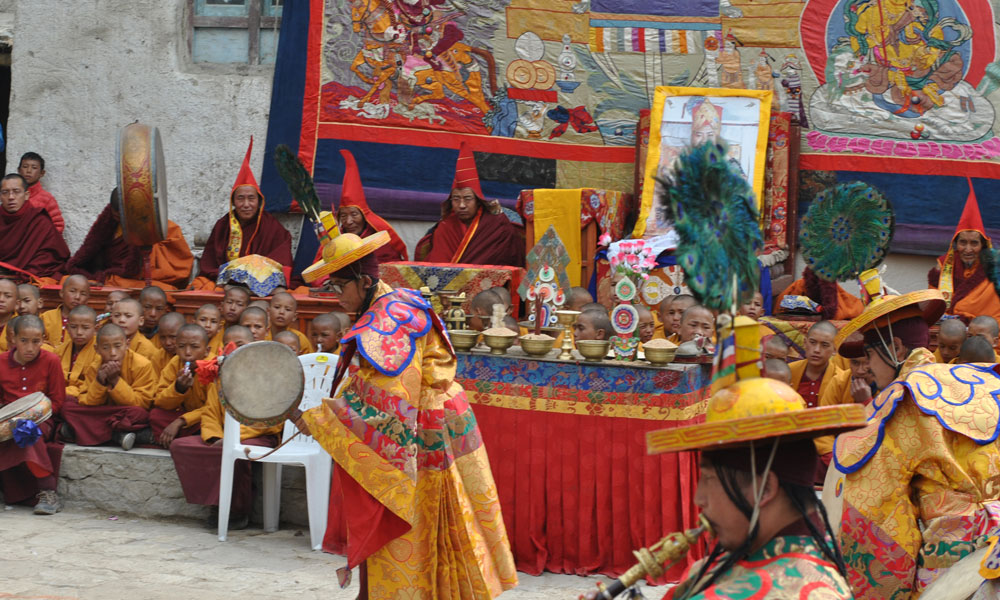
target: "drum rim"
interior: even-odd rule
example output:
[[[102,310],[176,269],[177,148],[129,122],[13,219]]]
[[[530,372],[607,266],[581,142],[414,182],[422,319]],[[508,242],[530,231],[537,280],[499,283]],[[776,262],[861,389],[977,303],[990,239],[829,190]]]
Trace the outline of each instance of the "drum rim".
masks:
[[[294,352],[283,344],[269,340],[262,340],[249,343],[238,348],[225,358],[220,369],[218,383],[218,395],[220,402],[226,411],[234,417],[240,424],[256,428],[271,427],[283,423],[294,410],[300,405],[305,389],[305,374],[296,355],[296,361],[299,366],[299,373],[301,377],[298,383],[299,387],[296,397],[290,404],[288,408],[279,415],[267,418],[248,417],[226,400],[222,378],[226,362],[236,356],[247,348],[266,345],[274,347],[279,346],[294,356]]]
[[[13,430],[18,420],[17,416],[36,406],[44,403],[46,407],[41,417],[34,420],[36,424],[40,424],[51,418],[53,413],[52,400],[44,392],[38,391],[22,397],[0,408],[6,408],[20,401],[35,395],[39,394],[39,400],[18,412],[16,412],[0,420],[0,444],[13,438]]]
[[[131,231],[124,210],[125,203],[124,192],[122,147],[124,137],[133,132],[142,132],[148,137],[146,148],[150,171],[150,187],[154,216],[151,234],[160,241],[166,239],[169,226],[168,221],[165,160],[162,149],[162,140],[157,127],[137,122],[121,127],[116,142],[116,177],[118,189],[118,200],[116,208],[121,216],[123,238],[131,244],[130,237],[144,237],[144,233]],[[163,189],[160,191],[159,176],[163,177]]]

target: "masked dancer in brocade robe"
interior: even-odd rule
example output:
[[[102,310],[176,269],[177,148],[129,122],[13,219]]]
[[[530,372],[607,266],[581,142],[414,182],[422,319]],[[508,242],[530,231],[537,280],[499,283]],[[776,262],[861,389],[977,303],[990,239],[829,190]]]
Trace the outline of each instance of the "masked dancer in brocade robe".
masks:
[[[848,357],[867,355],[870,370],[881,393],[871,402],[867,427],[837,437],[827,482],[843,497],[839,536],[852,589],[858,599],[916,598],[928,584],[1000,528],[1000,446],[996,441],[1000,416],[996,397],[1000,396],[1000,378],[997,365],[955,365],[935,363],[933,354],[927,348],[930,324],[935,323],[946,307],[939,290],[922,290],[899,296],[875,296],[863,313],[843,328],[837,338],[840,355]],[[863,342],[845,342],[853,332],[863,333]]]
[[[988,315],[1000,321],[1000,282],[997,277],[995,255],[990,238],[986,235],[976,197],[969,179],[970,192],[947,253],[937,259],[937,266],[930,271],[928,278],[930,286],[941,290],[948,304],[947,313],[959,316],[966,322],[978,316]]]
[[[485,265],[506,265],[523,267],[525,263],[525,243],[523,232],[505,216],[497,201],[487,202],[481,188],[473,154],[463,142],[460,149],[451,193],[442,206],[442,218],[418,243],[415,250],[415,260],[438,263],[461,263]]]
[[[424,598],[464,600],[495,597],[516,585],[517,578],[492,474],[476,420],[462,387],[455,382],[456,357],[439,318],[417,291],[393,289],[379,280],[375,251],[391,239],[385,231],[364,239],[345,233],[331,241],[324,260],[302,274],[308,280],[329,275],[327,287],[339,295],[343,309],[360,315],[354,327],[343,337],[336,381],[340,381],[356,353],[361,367],[336,394],[318,407],[293,417],[301,430],[310,434],[330,453],[336,463],[335,476],[343,490],[347,538],[348,569],[361,564],[361,598]]]
[[[253,142],[252,137],[247,152],[231,193],[229,213],[218,220],[212,230],[200,260],[200,273],[191,284],[194,289],[215,290],[220,267],[235,259],[253,254],[265,256],[284,266],[286,284],[290,276],[292,261],[290,234],[278,220],[265,210],[265,199],[249,166]]]

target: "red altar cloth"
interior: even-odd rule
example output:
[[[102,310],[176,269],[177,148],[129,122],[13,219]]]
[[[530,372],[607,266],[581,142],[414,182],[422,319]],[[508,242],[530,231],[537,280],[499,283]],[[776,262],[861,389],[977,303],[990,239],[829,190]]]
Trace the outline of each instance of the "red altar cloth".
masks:
[[[666,534],[696,527],[697,510],[693,501],[698,469],[696,453],[646,456],[645,432],[699,421],[704,408],[709,376],[707,369],[695,365],[684,371],[543,361],[512,357],[459,353],[457,381],[462,384],[473,407],[490,462],[518,571],[534,575],[547,571],[558,573],[619,575],[637,562],[631,551],[653,544]],[[330,519],[323,549],[342,554],[346,548],[346,525],[341,519]],[[677,582],[686,567],[701,556],[704,548],[697,548],[656,583]],[[335,479],[331,494],[331,515],[340,514],[341,495]]]

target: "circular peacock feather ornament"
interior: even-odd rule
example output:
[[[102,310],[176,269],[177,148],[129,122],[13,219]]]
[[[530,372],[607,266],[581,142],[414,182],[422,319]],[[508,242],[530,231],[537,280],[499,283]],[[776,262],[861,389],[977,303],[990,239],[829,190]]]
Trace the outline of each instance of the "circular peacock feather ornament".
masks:
[[[734,286],[743,295],[758,288],[760,274],[756,251],[762,247],[763,243],[753,191],[737,165],[730,161],[725,143],[707,143],[686,149],[675,162],[669,181],[661,181],[666,203],[672,212],[675,230],[680,239],[676,251],[679,263],[685,274],[685,282],[697,300],[706,307],[717,310],[730,310],[738,300],[734,295]]]
[[[833,282],[854,279],[862,272],[878,265],[886,258],[893,235],[894,217],[890,202],[876,189],[863,182],[856,181],[837,185],[818,194],[802,220],[799,241],[805,264],[822,280]]]

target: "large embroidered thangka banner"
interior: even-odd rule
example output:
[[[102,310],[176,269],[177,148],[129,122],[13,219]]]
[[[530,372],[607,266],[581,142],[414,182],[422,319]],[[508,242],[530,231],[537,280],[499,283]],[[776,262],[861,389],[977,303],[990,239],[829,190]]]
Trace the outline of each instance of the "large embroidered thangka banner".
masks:
[[[995,8],[989,0],[494,0],[289,0],[284,7],[267,143],[269,157],[277,143],[290,144],[313,171],[322,195],[334,198],[344,170],[338,151],[347,147],[355,154],[372,205],[397,217],[432,218],[427,208],[449,191],[458,144],[465,140],[473,148],[486,195],[512,201],[523,188],[594,188],[633,192],[636,126],[640,110],[649,109],[656,86],[773,90],[772,110],[793,114],[802,127],[802,198],[832,182],[863,178],[892,199],[901,229],[895,241],[910,250],[932,252],[945,240],[968,192],[965,176],[972,176],[988,228],[1000,228],[1000,213],[988,205],[1000,196],[1000,140],[997,136],[1000,67],[997,63]],[[270,159],[264,165],[264,189],[271,210],[287,210],[291,200]]]

